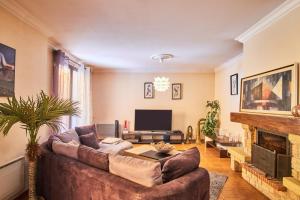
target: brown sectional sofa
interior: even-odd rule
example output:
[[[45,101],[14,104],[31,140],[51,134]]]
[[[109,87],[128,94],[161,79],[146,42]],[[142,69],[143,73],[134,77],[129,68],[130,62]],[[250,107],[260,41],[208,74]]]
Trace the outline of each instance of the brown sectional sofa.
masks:
[[[109,172],[91,166],[77,160],[53,153],[52,151],[48,149],[46,144],[41,145],[41,155],[38,162],[37,185],[37,191],[38,195],[42,196],[47,200],[209,200],[209,188],[210,182],[207,170],[199,168],[172,181],[153,187],[146,187],[109,173]]]

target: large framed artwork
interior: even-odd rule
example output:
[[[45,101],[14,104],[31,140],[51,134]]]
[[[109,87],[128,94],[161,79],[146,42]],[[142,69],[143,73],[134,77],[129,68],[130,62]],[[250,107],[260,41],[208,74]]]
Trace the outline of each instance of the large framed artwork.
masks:
[[[154,97],[154,86],[152,82],[145,82],[144,85],[144,98],[147,99],[153,99]]]
[[[291,115],[292,107],[298,104],[298,72],[298,64],[295,64],[287,66],[263,73],[241,79],[241,91],[240,112],[251,112],[271,114],[276,114]]]
[[[15,78],[15,62],[16,50],[12,48],[0,43],[0,96],[4,97],[2,96],[9,97],[14,96]]]

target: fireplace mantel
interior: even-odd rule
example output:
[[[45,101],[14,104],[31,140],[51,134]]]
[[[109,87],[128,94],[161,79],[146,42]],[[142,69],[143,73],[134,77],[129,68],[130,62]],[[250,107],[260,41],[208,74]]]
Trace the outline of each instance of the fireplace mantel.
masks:
[[[230,116],[232,122],[236,122],[263,129],[265,130],[277,132],[285,134],[293,134],[300,135],[300,118],[298,118],[291,116],[284,116],[272,115],[258,114],[246,113],[236,112],[232,112]]]

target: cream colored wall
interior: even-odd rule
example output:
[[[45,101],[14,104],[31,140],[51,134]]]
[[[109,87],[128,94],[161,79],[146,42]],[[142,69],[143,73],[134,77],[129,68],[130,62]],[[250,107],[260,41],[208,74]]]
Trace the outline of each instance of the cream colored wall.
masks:
[[[34,95],[42,90],[49,92],[50,86],[51,75],[49,55],[50,51],[47,38],[34,29],[25,24],[2,8],[0,6],[0,42],[11,47],[16,49],[16,63],[15,86],[15,93],[17,97],[20,96]],[[24,131],[16,126],[15,126],[7,137],[0,136],[0,165],[17,157],[24,155],[25,145],[27,142]],[[42,141],[44,139],[45,129],[41,130]],[[1,97],[0,101],[5,103],[6,98]]]
[[[239,124],[230,122],[229,113],[239,111],[239,97],[228,95],[230,91],[229,89],[230,85],[229,79],[231,74],[238,73],[240,77],[245,77],[266,71],[274,69],[298,62],[300,63],[300,36],[299,38],[300,28],[299,24],[300,18],[300,8],[297,8],[286,16],[273,24],[265,30],[259,33],[245,43],[242,57],[239,61],[226,63],[228,65],[215,73],[215,96],[221,100],[222,111],[221,118],[222,128],[227,129],[231,132],[236,133],[241,133],[242,130]]]
[[[230,88],[230,76],[234,74],[238,73],[239,83],[242,76],[243,76],[242,61],[242,55],[238,55],[238,56],[232,59],[225,63],[221,66],[215,72],[215,99],[219,100],[221,108],[220,115],[221,124],[220,127],[220,131],[224,134],[228,136],[232,135],[237,136],[242,135],[242,129],[240,124],[231,122],[230,119],[230,112],[238,112],[239,108],[240,96],[238,95],[231,95]]]
[[[214,97],[214,74],[166,74],[128,73],[102,73],[98,72],[92,74],[93,96],[93,114],[95,123],[113,123],[116,118],[123,124],[125,119],[130,121],[130,129],[134,131],[134,113],[135,109],[173,109],[173,130],[178,129],[182,130],[185,132],[188,125],[192,125],[195,130],[197,122],[200,118],[205,116],[205,105],[207,100],[212,100]],[[152,82],[157,75],[169,77],[171,83],[183,83],[183,100],[171,100],[171,89],[165,92],[155,92],[155,99],[144,99],[144,82]]]

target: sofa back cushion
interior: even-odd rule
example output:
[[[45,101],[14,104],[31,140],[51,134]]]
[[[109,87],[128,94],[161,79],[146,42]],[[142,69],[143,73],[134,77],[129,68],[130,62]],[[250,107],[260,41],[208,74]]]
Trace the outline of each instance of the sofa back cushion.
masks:
[[[67,143],[57,141],[53,141],[52,146],[53,151],[57,154],[63,155],[69,157],[76,159],[78,159],[78,153],[79,143],[75,142],[77,141],[72,140],[71,142]]]
[[[96,133],[96,127],[94,123],[93,125],[89,125],[85,126],[75,127],[75,130],[79,136],[80,136],[91,133],[92,131],[95,135]]]
[[[199,150],[195,147],[194,147],[174,157],[167,160],[164,164],[162,170],[162,176],[163,182],[167,182],[173,180],[198,168],[199,167],[200,159],[200,155]]]
[[[97,141],[96,135],[92,132],[91,133],[83,135],[82,135],[78,138],[80,138],[81,145],[82,144],[95,149],[99,149],[100,147]]]
[[[107,171],[109,171],[109,165],[108,154],[106,153],[100,152],[90,147],[84,145],[80,145],[78,151],[78,159],[82,162],[97,168]]]
[[[162,176],[161,172],[160,163],[159,162],[155,162],[139,159],[137,158],[118,155],[110,155],[109,158],[109,169],[110,173],[111,173],[124,178],[145,186],[148,187],[153,187],[151,186],[162,184]]]

